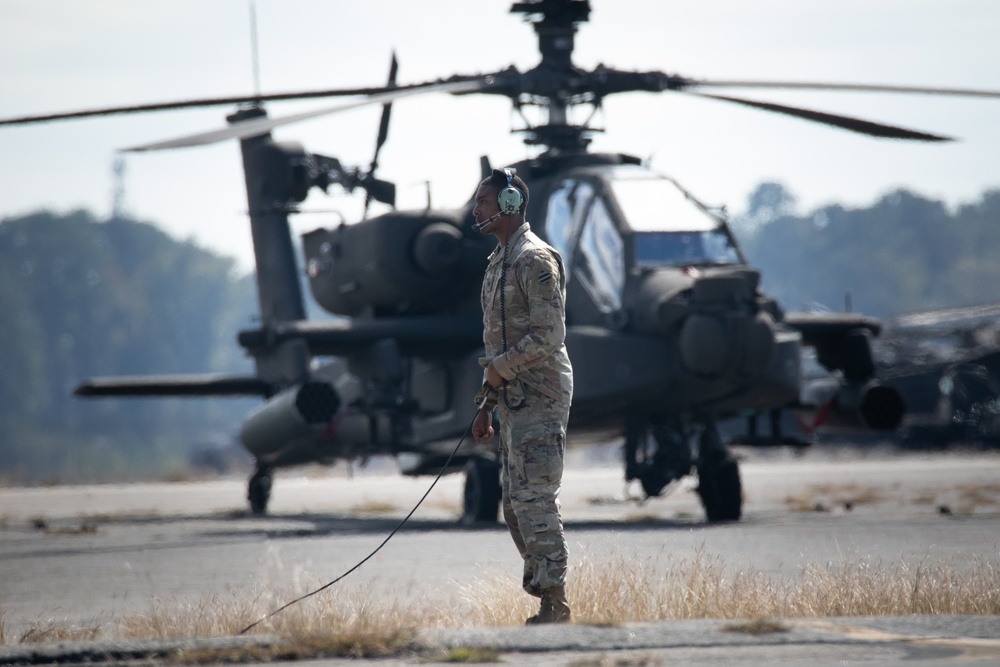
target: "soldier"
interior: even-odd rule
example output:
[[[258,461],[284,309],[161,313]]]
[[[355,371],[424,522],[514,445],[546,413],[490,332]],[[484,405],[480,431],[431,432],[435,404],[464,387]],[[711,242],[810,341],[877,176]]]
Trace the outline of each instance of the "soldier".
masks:
[[[527,620],[528,624],[569,622],[571,614],[565,593],[567,548],[557,499],[562,477],[566,430],[573,388],[572,370],[565,346],[565,274],[559,254],[530,230],[524,214],[529,192],[523,180],[510,168],[494,171],[478,188],[473,216],[480,233],[495,235],[499,244],[489,258],[481,294],[484,317],[484,383],[475,400],[480,407],[471,428],[476,442],[485,443],[493,437],[493,410],[499,413],[502,504],[505,521],[524,562],[522,586],[526,592],[541,599],[539,612]]]

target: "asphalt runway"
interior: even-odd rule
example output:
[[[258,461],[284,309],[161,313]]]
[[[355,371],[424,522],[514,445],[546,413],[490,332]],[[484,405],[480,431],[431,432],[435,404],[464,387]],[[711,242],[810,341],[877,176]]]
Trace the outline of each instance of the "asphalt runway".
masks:
[[[309,590],[334,578],[372,551],[428,488],[431,478],[403,478],[385,464],[349,477],[344,467],[280,472],[275,480],[269,517],[253,518],[245,512],[245,479],[172,483],[0,489],[0,609],[9,641],[35,622],[106,626],[130,614],[148,612],[153,602],[195,603],[209,596],[259,588]],[[895,454],[887,450],[823,449],[797,456],[786,450],[748,453],[741,466],[745,497],[744,519],[737,523],[706,525],[692,480],[685,480],[670,495],[641,503],[632,498],[608,452],[572,451],[561,497],[572,562],[611,563],[654,558],[665,565],[699,557],[776,576],[794,576],[808,565],[869,562],[945,565],[958,570],[984,560],[1000,568],[1000,453]],[[504,527],[463,528],[458,523],[463,478],[455,475],[443,478],[414,517],[381,552],[341,585],[400,600],[448,601],[482,577],[520,577],[520,561]]]

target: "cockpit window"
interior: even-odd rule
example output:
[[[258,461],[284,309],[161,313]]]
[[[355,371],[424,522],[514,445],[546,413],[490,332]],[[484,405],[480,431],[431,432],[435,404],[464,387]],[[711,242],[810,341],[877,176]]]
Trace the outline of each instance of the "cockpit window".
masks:
[[[709,231],[719,226],[719,221],[696,204],[674,181],[637,167],[630,169],[620,168],[615,171],[610,182],[615,197],[630,228],[638,232],[653,231]]]
[[[727,233],[721,228],[708,231],[678,232],[640,232],[634,234],[634,254],[637,267],[645,267],[708,265],[735,264],[740,263],[739,257]]]
[[[739,254],[726,227],[672,180],[638,167],[623,167],[615,170],[609,182],[628,225],[633,231],[633,249],[637,267],[734,264],[741,263]]]
[[[563,181],[550,196],[545,221],[547,242],[559,252],[568,271],[572,263],[573,243],[583,221],[587,203],[594,193],[593,187],[587,183],[568,179]]]
[[[599,198],[594,200],[585,224],[580,242],[580,256],[578,261],[576,274],[584,288],[588,291],[601,312],[610,313],[620,309],[622,304],[622,292],[625,280],[623,246],[622,239],[615,227],[604,202]]]

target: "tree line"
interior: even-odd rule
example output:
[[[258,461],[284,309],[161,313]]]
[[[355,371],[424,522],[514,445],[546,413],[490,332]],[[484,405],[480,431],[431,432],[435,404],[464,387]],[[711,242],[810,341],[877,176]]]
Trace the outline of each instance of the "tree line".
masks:
[[[794,196],[778,183],[761,184],[749,198],[746,212],[734,217],[732,224],[749,262],[762,270],[762,287],[776,297],[786,311],[813,309],[841,310],[850,309],[883,318],[914,311],[1000,302],[1000,265],[995,256],[1000,243],[1000,190],[988,190],[976,201],[950,209],[941,202],[904,190],[888,193],[867,208],[851,208],[832,204],[804,214],[793,214]]]
[[[246,328],[256,307],[252,277],[236,275],[234,261],[172,238],[150,224],[124,218],[100,222],[89,213],[80,211],[65,215],[43,212],[0,221],[0,353],[4,359],[0,378],[0,477],[16,482],[83,481],[124,478],[184,469],[193,446],[216,447],[232,440],[234,428],[253,402],[239,399],[78,399],[71,392],[81,380],[95,376],[176,373],[226,372],[253,373],[253,366],[234,342],[237,329]]]

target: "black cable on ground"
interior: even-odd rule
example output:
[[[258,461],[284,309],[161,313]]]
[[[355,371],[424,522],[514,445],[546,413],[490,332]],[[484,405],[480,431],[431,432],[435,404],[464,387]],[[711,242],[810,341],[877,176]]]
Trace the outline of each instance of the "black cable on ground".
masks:
[[[258,625],[297,603],[317,594],[332,586],[358,569],[384,547],[387,543],[412,516],[427,497],[444,474],[458,450],[470,432],[475,418],[473,418],[439,472],[427,490],[410,511],[378,546],[362,560],[336,578],[320,587],[289,602],[264,616],[241,630],[238,634],[242,635]]]

